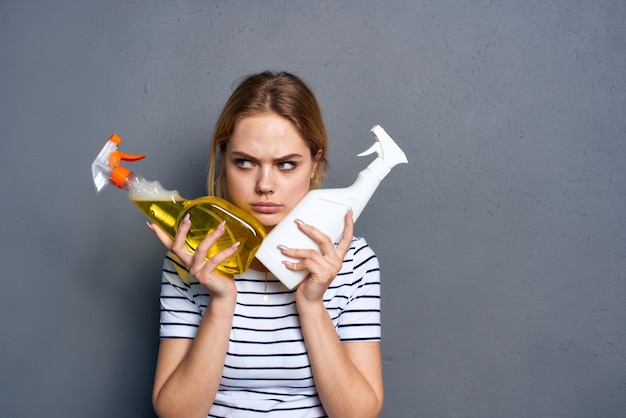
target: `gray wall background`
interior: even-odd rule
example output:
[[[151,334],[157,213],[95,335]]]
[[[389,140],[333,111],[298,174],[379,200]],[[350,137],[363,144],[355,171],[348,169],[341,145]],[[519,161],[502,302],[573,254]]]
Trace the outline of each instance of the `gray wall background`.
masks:
[[[158,338],[158,298],[162,250],[124,194],[110,187],[98,198],[91,183],[89,166],[110,133],[123,135],[125,151],[149,154],[134,170],[190,198],[203,194],[209,134],[234,80],[253,71],[285,69],[299,74],[314,87],[322,104],[332,142],[328,187],[346,187],[370,160],[354,156],[371,145],[370,126],[379,123],[405,148],[411,164],[397,167],[383,183],[357,224],[357,233],[366,237],[379,256],[383,271],[384,360],[387,400],[382,417],[619,417],[626,411],[626,150],[624,143],[626,124],[626,3],[620,0],[503,1],[489,0],[386,1],[159,1],[3,0],[0,4],[0,214],[2,218],[2,289],[0,296],[0,417],[152,417],[150,397]]]

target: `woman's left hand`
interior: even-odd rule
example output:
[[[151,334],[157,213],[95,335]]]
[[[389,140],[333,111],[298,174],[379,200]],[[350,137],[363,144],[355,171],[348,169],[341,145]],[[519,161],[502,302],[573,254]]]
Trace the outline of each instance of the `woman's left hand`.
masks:
[[[342,237],[336,247],[330,238],[312,225],[308,225],[300,220],[296,221],[300,230],[314,241],[319,246],[320,251],[309,249],[294,249],[281,247],[282,253],[286,256],[301,260],[297,262],[283,262],[288,269],[296,271],[308,270],[310,274],[299,284],[296,294],[296,303],[322,301],[325,292],[342,267],[343,261],[353,239],[354,223],[351,208],[346,214],[344,220],[344,227]]]

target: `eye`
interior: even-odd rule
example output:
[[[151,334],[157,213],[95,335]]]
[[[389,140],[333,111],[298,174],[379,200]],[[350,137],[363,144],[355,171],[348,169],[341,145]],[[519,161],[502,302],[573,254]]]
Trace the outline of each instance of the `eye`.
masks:
[[[235,163],[238,167],[243,168],[248,168],[252,167],[252,165],[251,161],[244,158],[236,158],[235,161]]]
[[[279,162],[278,165],[281,170],[288,171],[295,169],[297,167],[297,163],[292,161],[281,161],[283,162]]]

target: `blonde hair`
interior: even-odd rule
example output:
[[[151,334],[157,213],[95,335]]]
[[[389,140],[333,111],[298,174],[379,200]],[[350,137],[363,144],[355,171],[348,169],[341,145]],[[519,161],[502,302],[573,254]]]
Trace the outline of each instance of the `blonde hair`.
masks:
[[[207,183],[208,195],[229,198],[226,183],[226,176],[224,168],[220,161],[238,121],[245,117],[268,112],[274,113],[289,120],[298,131],[307,144],[314,158],[321,149],[321,155],[311,181],[311,189],[318,188],[326,176],[328,140],[326,130],[317,100],[311,89],[299,78],[292,74],[284,72],[277,73],[263,72],[245,77],[237,86],[227,101],[216,123],[211,142]]]

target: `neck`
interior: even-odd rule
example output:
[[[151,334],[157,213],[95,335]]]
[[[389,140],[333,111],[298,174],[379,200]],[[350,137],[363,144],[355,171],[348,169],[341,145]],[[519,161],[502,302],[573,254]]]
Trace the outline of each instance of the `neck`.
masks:
[[[260,261],[255,258],[251,263],[249,268],[250,268],[256,271],[263,272],[269,272],[269,271]]]

